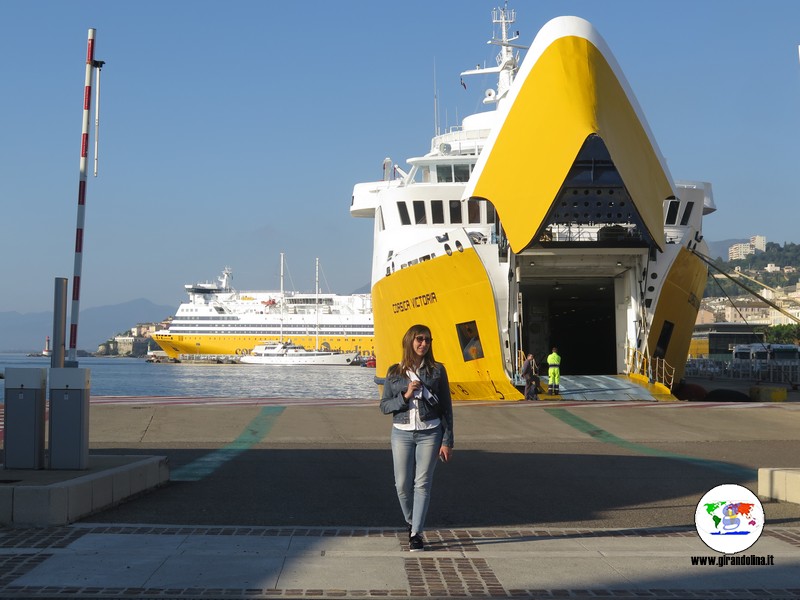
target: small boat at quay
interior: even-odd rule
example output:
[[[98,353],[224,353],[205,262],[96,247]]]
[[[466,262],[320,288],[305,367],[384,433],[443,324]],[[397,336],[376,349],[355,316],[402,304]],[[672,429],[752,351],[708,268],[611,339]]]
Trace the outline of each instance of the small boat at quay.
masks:
[[[343,352],[308,350],[302,346],[289,342],[268,343],[257,345],[250,354],[240,358],[239,362],[243,364],[262,365],[303,365],[350,366],[359,354],[356,352]]]

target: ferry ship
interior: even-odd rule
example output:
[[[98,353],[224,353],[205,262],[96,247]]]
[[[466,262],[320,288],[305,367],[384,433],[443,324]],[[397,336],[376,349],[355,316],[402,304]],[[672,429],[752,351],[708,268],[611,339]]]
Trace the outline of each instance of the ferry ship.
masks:
[[[152,337],[172,360],[204,356],[245,356],[250,354],[256,346],[269,342],[291,342],[296,345],[321,350],[341,352],[354,352],[366,356],[374,354],[374,332],[371,299],[369,294],[340,295],[327,293],[301,293],[284,291],[282,282],[280,291],[237,291],[231,286],[232,270],[226,267],[216,283],[209,282],[185,285],[188,301],[180,305],[167,330],[156,332]]]
[[[528,49],[517,43],[518,33],[510,33],[517,14],[507,7],[492,10],[494,29],[492,43],[500,47],[495,67],[469,69],[460,75],[497,74],[497,85],[485,91],[483,102],[491,109],[465,117],[459,126],[436,134],[426,155],[409,159],[406,171],[385,158],[382,181],[355,184],[350,209],[352,217],[375,219],[372,289],[378,377],[400,358],[399,342],[409,326],[419,322],[432,328],[436,358],[446,365],[454,400],[521,400],[519,371],[525,354],[532,352],[540,364],[556,345],[562,358],[562,388],[567,375],[612,376],[668,397],[683,375],[692,333],[708,270],[696,253],[709,253],[702,237],[702,218],[715,210],[710,183],[674,180],[629,85],[603,38],[589,22],[577,17],[559,17],[545,24]]]

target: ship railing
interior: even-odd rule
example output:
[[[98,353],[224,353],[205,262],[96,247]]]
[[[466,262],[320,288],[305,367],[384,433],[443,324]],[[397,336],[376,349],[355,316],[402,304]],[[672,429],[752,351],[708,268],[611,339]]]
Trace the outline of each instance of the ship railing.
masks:
[[[476,142],[484,140],[489,137],[490,129],[466,130],[456,129],[455,127],[446,133],[433,137],[431,144],[431,152],[439,151],[442,144],[446,143],[452,146],[457,145],[450,150],[459,155],[461,148],[460,144],[463,142],[471,142],[470,147]]]
[[[634,225],[626,223],[565,223],[552,223],[541,236],[540,241],[551,242],[636,242],[643,240],[641,234]]]
[[[675,368],[668,363],[665,359],[649,357],[646,353],[632,347],[628,347],[627,352],[626,363],[629,375],[633,374],[646,377],[648,382],[653,383],[659,383],[671,390],[674,380]]]
[[[752,359],[738,359],[730,360],[714,358],[689,359],[686,364],[685,373],[687,377],[730,379],[755,383],[764,383],[785,385],[795,389],[800,385],[800,361],[794,360],[784,360],[776,361]]]

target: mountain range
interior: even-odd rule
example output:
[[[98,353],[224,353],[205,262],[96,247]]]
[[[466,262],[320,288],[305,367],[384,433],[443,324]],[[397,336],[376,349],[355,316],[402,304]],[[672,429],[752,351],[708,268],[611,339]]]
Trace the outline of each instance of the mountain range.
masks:
[[[175,306],[157,305],[146,299],[138,299],[120,304],[84,309],[80,311],[77,348],[92,352],[96,351],[98,346],[110,338],[127,331],[138,323],[159,322],[174,314]],[[44,349],[46,336],[52,336],[53,328],[53,313],[49,311],[33,313],[0,312],[0,352],[40,352]],[[70,344],[67,336],[66,345]],[[69,331],[69,321],[66,328]]]

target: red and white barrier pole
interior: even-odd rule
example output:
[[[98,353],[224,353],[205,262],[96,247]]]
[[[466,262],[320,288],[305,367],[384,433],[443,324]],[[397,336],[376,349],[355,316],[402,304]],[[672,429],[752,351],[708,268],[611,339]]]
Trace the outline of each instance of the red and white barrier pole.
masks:
[[[77,342],[83,250],[87,175],[90,113],[92,93],[92,83],[95,65],[94,56],[95,29],[88,29],[88,38],[86,64],[80,158],[80,171],[78,197],[77,218],[71,314],[68,359],[73,365],[77,365]]]

